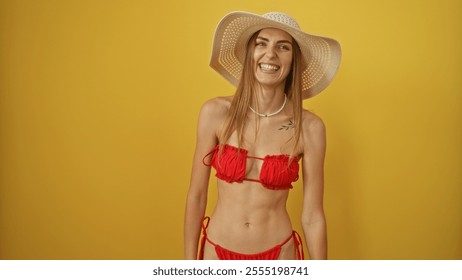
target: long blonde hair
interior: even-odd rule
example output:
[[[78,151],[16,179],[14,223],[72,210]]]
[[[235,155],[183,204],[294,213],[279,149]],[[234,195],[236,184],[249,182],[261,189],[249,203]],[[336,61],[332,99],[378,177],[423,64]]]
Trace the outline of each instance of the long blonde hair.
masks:
[[[256,31],[249,40],[247,44],[247,50],[243,67],[242,75],[236,91],[219,137],[219,144],[225,144],[231,136],[234,131],[237,131],[238,147],[241,148],[244,140],[243,134],[250,105],[254,102],[257,83],[254,74],[253,66],[254,62],[253,55],[255,47],[255,41],[260,31]],[[285,91],[288,99],[292,101],[293,107],[293,114],[295,129],[294,135],[295,139],[292,155],[293,155],[298,145],[301,133],[302,115],[302,74],[303,68],[302,63],[302,54],[297,43],[293,38],[293,57],[291,70],[288,75],[285,82]]]

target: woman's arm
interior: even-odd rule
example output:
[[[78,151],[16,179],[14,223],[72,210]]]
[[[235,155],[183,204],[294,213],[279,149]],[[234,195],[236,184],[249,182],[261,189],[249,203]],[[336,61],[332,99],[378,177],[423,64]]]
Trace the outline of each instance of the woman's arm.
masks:
[[[190,185],[186,201],[184,225],[184,259],[197,259],[197,253],[198,243],[201,227],[201,223],[205,213],[207,201],[207,196],[210,171],[210,167],[204,166],[202,162],[203,157],[214,148],[217,143],[217,129],[222,112],[220,112],[220,103],[216,98],[208,101],[202,106],[199,117],[197,128],[197,135],[195,151],[193,159],[192,170],[190,181]]]
[[[325,126],[320,118],[309,112],[304,119],[303,130],[303,145],[304,153],[302,167],[303,165],[303,178],[304,194],[302,216],[301,215],[303,229],[307,246],[311,259],[327,259],[327,245],[326,222],[323,207],[324,175],[324,161],[326,145]]]

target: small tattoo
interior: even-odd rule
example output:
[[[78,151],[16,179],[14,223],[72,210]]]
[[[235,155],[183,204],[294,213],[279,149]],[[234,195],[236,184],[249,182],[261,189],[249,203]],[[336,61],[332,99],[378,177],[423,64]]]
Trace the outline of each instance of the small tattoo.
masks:
[[[292,121],[291,119],[287,125],[283,125],[278,129],[280,130],[284,130],[286,131],[291,128],[295,128],[295,126],[293,122]]]

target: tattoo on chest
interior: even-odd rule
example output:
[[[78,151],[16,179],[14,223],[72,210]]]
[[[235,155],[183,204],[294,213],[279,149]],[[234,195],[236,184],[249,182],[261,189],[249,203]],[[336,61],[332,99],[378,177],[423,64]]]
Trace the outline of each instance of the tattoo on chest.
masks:
[[[277,130],[282,130],[286,131],[290,129],[295,128],[295,124],[294,124],[291,119],[288,124],[284,125],[283,125]]]

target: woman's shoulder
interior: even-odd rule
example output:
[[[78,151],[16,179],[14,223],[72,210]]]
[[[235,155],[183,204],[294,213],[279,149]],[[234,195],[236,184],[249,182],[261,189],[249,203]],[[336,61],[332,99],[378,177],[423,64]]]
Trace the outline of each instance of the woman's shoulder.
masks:
[[[302,113],[302,133],[306,135],[315,135],[324,134],[325,132],[325,126],[323,120],[319,116],[312,112],[308,110],[304,109]]]
[[[219,96],[221,97],[216,97],[206,100],[203,105],[203,108],[212,109],[229,109],[230,106],[232,101],[233,96]]]
[[[307,110],[303,110],[302,117],[301,145],[303,146],[303,154],[311,153],[318,151],[322,152],[325,148],[326,138],[326,132],[324,123],[322,119],[318,116],[312,112]]]
[[[302,114],[302,118],[303,128],[306,129],[316,129],[314,128],[324,127],[324,123],[321,117],[310,111],[305,109],[304,108]]]
[[[225,116],[231,106],[232,96],[223,96],[221,97],[215,97],[204,102],[201,109],[201,115],[206,115],[209,117],[216,117]]]
[[[226,118],[227,113],[231,105],[232,97],[215,97],[204,102],[200,111],[198,125],[198,129],[202,131],[208,131],[216,137],[218,137],[218,132],[223,123]]]

